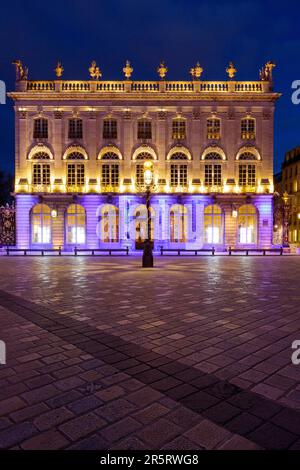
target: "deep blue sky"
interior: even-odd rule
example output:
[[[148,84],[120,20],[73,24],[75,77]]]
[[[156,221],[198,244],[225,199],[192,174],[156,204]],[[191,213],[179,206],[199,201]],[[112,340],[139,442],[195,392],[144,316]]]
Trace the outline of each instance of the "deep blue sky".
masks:
[[[29,68],[29,79],[50,79],[55,77],[53,70],[58,59],[62,60],[65,70],[64,79],[88,79],[88,66],[94,58],[100,66],[104,79],[123,79],[122,68],[126,59],[132,60],[135,79],[156,79],[156,68],[160,60],[164,59],[169,69],[168,79],[188,79],[188,69],[199,60],[204,70],[203,79],[222,79],[226,77],[225,68],[231,59],[238,69],[237,79],[258,79],[259,68],[270,58],[278,64],[274,71],[275,90],[284,93],[277,105],[275,131],[275,171],[279,170],[285,151],[300,144],[300,105],[296,106],[291,103],[291,82],[300,78],[300,7],[297,1],[278,2],[274,1],[248,1],[144,0],[53,0],[47,1],[15,0],[0,6],[0,79],[5,80],[8,90],[14,89],[14,69],[11,63],[14,58],[20,58]],[[12,103],[8,99],[8,104],[0,107],[1,169],[13,171],[14,147],[14,126]]]

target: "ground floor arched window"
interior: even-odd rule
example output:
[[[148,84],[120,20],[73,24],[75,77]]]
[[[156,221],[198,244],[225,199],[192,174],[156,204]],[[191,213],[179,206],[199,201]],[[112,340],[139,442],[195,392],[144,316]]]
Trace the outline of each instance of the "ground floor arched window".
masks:
[[[187,241],[187,210],[185,206],[180,204],[176,204],[171,207],[170,212],[170,242],[179,243],[183,243]]]
[[[134,213],[135,229],[135,245],[137,249],[143,248],[145,240],[148,238],[148,214],[146,205],[141,204],[136,208]],[[153,241],[154,239],[154,221],[155,213],[153,207],[150,207],[150,240]]]
[[[101,212],[101,241],[104,243],[113,243],[119,241],[119,211],[117,207],[111,204],[107,204],[102,207]]]
[[[72,204],[67,208],[66,215],[66,236],[68,244],[84,244],[86,240],[86,216],[85,209],[81,205],[77,204]]]
[[[37,204],[32,208],[31,217],[31,223],[32,243],[37,244],[51,244],[51,210],[49,206],[45,204]]]
[[[251,204],[247,204],[242,206],[238,208],[238,239],[239,243],[244,244],[255,244],[257,241],[257,211],[255,207]]]
[[[213,204],[205,207],[204,212],[204,239],[205,243],[210,244],[219,244],[223,242],[223,214],[219,205]]]

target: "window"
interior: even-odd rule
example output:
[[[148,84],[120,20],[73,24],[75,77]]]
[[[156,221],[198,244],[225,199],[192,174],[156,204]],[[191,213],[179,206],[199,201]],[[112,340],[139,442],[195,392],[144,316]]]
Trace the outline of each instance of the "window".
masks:
[[[34,185],[41,185],[50,186],[50,164],[45,164],[35,163],[37,164],[33,164],[33,168],[32,183]]]
[[[137,163],[136,166],[135,181],[137,186],[143,186],[144,184],[144,163]],[[141,152],[136,156],[136,160],[139,161],[143,160],[144,161],[149,160],[153,160],[153,156],[150,153],[146,152]]]
[[[256,168],[255,164],[240,164],[239,167],[239,185],[243,187],[247,186],[250,187],[255,187],[256,185]]]
[[[152,139],[152,132],[151,121],[147,120],[139,120],[138,123],[138,139],[143,139],[141,140],[148,139]]]
[[[43,139],[47,139],[48,137],[48,120],[44,118],[39,118],[34,120],[34,126],[33,137],[36,139],[42,138]]]
[[[50,160],[50,157],[48,153],[41,151],[40,152],[36,152],[32,157],[31,160]]]
[[[101,238],[102,242],[107,243],[114,243],[119,241],[119,212],[117,207],[108,203],[107,205],[103,206],[101,212]]]
[[[67,186],[83,186],[85,183],[85,169],[84,164],[80,163],[69,163],[67,166]]]
[[[257,215],[256,208],[250,204],[241,206],[238,210],[238,237],[239,243],[244,244],[252,244],[256,243],[257,231]]]
[[[70,160],[84,160],[84,155],[79,151],[74,151],[69,154],[68,153],[67,159]]]
[[[119,185],[119,165],[117,164],[110,164],[106,163],[102,165],[102,178],[101,180],[102,186],[107,187],[107,186],[118,187]]]
[[[73,118],[69,120],[69,126],[68,135],[69,139],[82,139],[83,137],[83,130],[82,119],[74,118]]]
[[[66,236],[68,244],[84,244],[86,237],[86,218],[85,209],[81,205],[77,204],[71,204],[68,208],[66,214]]]
[[[177,243],[183,243],[187,241],[187,210],[184,206],[180,204],[175,204],[177,205],[172,206],[170,212],[170,242]]]
[[[186,121],[182,119],[173,119],[172,124],[172,139],[175,140],[182,140],[186,139]]]
[[[33,207],[31,215],[32,242],[32,243],[37,244],[51,244],[51,211],[48,205],[44,204],[38,204]]]
[[[172,187],[186,187],[187,185],[187,165],[185,164],[171,164],[171,180],[170,182]]]
[[[207,139],[220,139],[220,119],[216,118],[211,118],[207,119]]]
[[[103,122],[103,139],[117,139],[117,121],[114,119],[105,119]]]
[[[241,120],[241,139],[246,140],[251,140],[255,139],[256,135],[255,134],[255,119],[251,118],[245,118]]]
[[[204,213],[204,235],[205,243],[210,244],[217,244],[222,243],[222,234],[223,224],[222,218],[223,216],[221,208],[217,205],[213,204],[215,205],[210,205],[205,208]]]
[[[222,168],[220,164],[206,164],[205,167],[205,183],[204,181],[205,186],[221,186],[222,184]]]
[[[146,205],[139,205],[136,209],[134,213],[135,229],[135,238],[136,248],[141,247],[141,243],[142,245],[148,237],[148,214]],[[153,207],[150,207],[150,240],[153,241],[154,239],[154,227],[155,213]]]

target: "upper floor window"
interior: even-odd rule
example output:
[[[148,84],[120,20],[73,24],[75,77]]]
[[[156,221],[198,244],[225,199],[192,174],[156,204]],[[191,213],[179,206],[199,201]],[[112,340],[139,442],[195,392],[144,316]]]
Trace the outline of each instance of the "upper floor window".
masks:
[[[73,118],[69,120],[69,124],[68,135],[69,139],[82,139],[83,137],[83,128],[82,119],[74,118]]]
[[[32,184],[35,185],[41,185],[50,186],[50,164],[42,163],[35,163],[34,165],[33,163]]]
[[[48,120],[44,118],[38,118],[34,120],[34,124],[33,137],[36,139],[42,138],[43,139],[47,139],[48,137]]]
[[[116,163],[117,160],[119,160],[119,156],[115,152],[107,152],[103,155],[101,160],[103,161],[101,171],[101,183],[103,187],[110,187],[114,188],[119,186],[119,163]]]
[[[85,167],[83,163],[68,163],[67,168],[67,186],[83,186],[85,183]]]
[[[152,139],[152,129],[151,122],[150,120],[142,119],[138,121],[138,139]]]
[[[220,139],[220,124],[221,122],[219,118],[210,118],[208,119],[207,120],[207,139]]]
[[[144,184],[144,163],[138,163],[136,164],[135,175],[135,181],[137,186],[143,186]],[[146,152],[141,152],[136,156],[136,160],[139,161],[153,160],[153,156],[150,153]]]
[[[103,139],[117,139],[117,120],[113,119],[105,119],[103,122]]]
[[[255,119],[253,118],[245,118],[241,120],[241,139],[246,140],[252,140],[256,138],[255,123]]]
[[[173,119],[172,124],[172,139],[175,140],[185,140],[186,138],[186,122],[184,119],[180,119],[176,118],[178,119]]]
[[[221,186],[222,184],[222,168],[220,164],[206,164],[205,167],[205,180],[204,182],[205,186]]]
[[[245,186],[254,187],[256,186],[256,168],[255,164],[240,164],[239,167],[239,185],[245,187]]]
[[[42,151],[34,153],[32,157],[31,156],[31,160],[50,160],[50,155],[48,153]]]

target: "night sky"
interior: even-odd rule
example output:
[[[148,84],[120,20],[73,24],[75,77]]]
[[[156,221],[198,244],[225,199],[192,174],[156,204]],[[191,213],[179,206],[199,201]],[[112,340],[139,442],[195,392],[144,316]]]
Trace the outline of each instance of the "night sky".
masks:
[[[1,5],[0,18],[0,79],[5,81],[8,90],[14,89],[15,72],[11,63],[13,59],[21,59],[29,68],[29,79],[55,79],[54,69],[58,58],[62,61],[65,70],[63,79],[89,79],[88,68],[92,60],[96,60],[101,69],[104,79],[123,79],[122,69],[126,58],[130,60],[134,68],[133,79],[157,79],[156,68],[161,59],[165,60],[169,70],[167,79],[189,79],[189,70],[198,60],[204,69],[203,80],[219,80],[226,79],[225,69],[229,61],[233,61],[238,71],[236,80],[258,80],[259,69],[270,58],[278,64],[274,70],[275,90],[284,93],[278,103],[275,118],[275,171],[279,170],[285,151],[300,144],[300,107],[291,103],[291,83],[300,78],[300,2],[250,1],[239,1],[153,0],[149,1],[125,0],[79,0],[23,1],[15,0]],[[1,169],[13,172],[14,148],[14,126],[12,102],[8,99],[6,105],[0,105]]]

